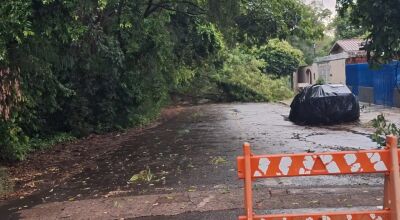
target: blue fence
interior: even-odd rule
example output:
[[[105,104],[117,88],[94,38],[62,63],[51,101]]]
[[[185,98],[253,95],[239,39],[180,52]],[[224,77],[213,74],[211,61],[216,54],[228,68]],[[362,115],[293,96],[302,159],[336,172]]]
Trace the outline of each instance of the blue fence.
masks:
[[[389,64],[381,65],[380,69],[371,69],[367,63],[359,64],[346,64],[346,83],[352,90],[354,94],[360,97],[364,97],[372,94],[373,96],[368,100],[373,100],[373,103],[380,105],[395,106],[395,98],[394,94],[397,88],[400,84],[400,62],[396,61]],[[370,89],[373,91],[371,94],[360,94],[360,87]],[[359,101],[365,101],[364,99]]]

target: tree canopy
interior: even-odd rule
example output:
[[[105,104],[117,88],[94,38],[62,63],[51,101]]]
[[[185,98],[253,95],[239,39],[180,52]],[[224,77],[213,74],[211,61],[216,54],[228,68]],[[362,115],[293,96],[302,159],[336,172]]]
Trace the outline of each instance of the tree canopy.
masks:
[[[351,15],[352,16],[353,16],[351,7],[349,7],[341,13],[341,15],[335,17],[333,21],[330,25],[335,31],[335,39],[337,40],[342,39],[359,38],[363,37],[367,33],[366,32],[363,27],[357,24],[352,23]]]
[[[324,26],[317,16],[315,9],[305,5],[295,0],[273,0],[269,1],[259,0],[246,0],[243,4],[244,11],[235,19],[238,27],[240,40],[248,42],[252,44],[264,44],[270,39],[275,38],[286,39],[290,36],[297,36],[303,39],[320,39],[323,35]]]
[[[366,31],[367,33],[365,38],[367,42],[365,48],[367,50],[369,59],[373,63],[380,63],[389,61],[393,59],[398,59],[400,52],[400,23],[398,22],[400,17],[400,3],[396,0],[365,0],[361,1],[349,0],[340,0],[337,2],[339,9],[340,15],[345,16],[351,8],[349,19],[353,25]]]

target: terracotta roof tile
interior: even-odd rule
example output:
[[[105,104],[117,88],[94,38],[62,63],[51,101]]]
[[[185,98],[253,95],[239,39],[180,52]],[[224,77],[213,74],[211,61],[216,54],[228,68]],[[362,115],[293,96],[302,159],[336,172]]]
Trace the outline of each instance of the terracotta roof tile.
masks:
[[[338,46],[342,48],[345,52],[358,51],[360,50],[361,44],[366,40],[360,39],[343,39],[345,40],[340,40],[336,41],[336,42],[331,49],[331,51],[330,52]]]
[[[348,39],[344,40],[338,40],[337,43],[338,44],[346,51],[356,51],[360,50],[361,44],[361,43],[365,41],[361,39]]]

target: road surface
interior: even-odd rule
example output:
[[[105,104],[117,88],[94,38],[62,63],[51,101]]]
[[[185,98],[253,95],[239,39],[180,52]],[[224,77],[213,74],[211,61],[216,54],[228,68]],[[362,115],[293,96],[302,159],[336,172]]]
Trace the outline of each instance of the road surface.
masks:
[[[0,208],[0,215],[13,219],[139,219],[147,220],[160,219],[236,219],[237,214],[242,213],[242,182],[237,179],[235,157],[242,154],[241,144],[246,141],[251,144],[253,152],[257,154],[267,154],[372,149],[378,147],[369,137],[372,131],[367,125],[369,121],[383,111],[389,119],[399,120],[400,110],[369,107],[363,110],[360,121],[341,125],[312,127],[296,125],[287,120],[290,109],[287,105],[276,103],[251,103],[249,104],[210,104],[187,107],[175,117],[158,126],[148,129],[137,135],[133,135],[128,132],[116,135],[113,140],[119,143],[117,148],[94,158],[88,158],[80,172],[63,179],[60,183],[46,186],[29,196],[4,202]],[[266,213],[303,211],[309,208],[330,209],[347,208],[366,209],[375,209],[382,205],[382,188],[383,180],[381,175],[364,175],[362,176],[334,176],[267,179],[255,182],[255,208],[258,213]],[[140,177],[148,180],[135,180]],[[98,141],[95,145],[103,144]]]

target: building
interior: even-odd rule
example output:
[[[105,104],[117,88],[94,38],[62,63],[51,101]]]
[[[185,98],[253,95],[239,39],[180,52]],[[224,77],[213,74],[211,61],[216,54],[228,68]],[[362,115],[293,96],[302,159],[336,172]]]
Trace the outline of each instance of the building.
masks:
[[[319,80],[325,83],[334,84],[346,84],[349,88],[358,98],[362,102],[387,106],[400,107],[400,61],[393,61],[389,63],[380,65],[380,68],[371,68],[367,62],[366,51],[362,50],[365,40],[357,39],[338,40],[331,48],[328,56],[320,57],[316,58],[311,66],[301,66],[293,75],[293,87],[294,91],[300,90],[304,87],[314,84]]]
[[[361,63],[366,62],[366,52],[361,49],[365,40],[359,39],[346,39],[336,41],[335,43],[331,48],[328,56],[320,57],[316,58],[313,64],[309,66],[305,66],[299,67],[298,71],[294,73],[293,78],[293,89],[296,91],[305,87],[309,85],[314,84],[318,81],[331,84],[346,84],[346,64],[355,63]]]
[[[302,66],[298,68],[296,72],[293,73],[292,81],[293,85],[292,86],[294,91],[297,91],[302,89],[303,88],[316,83],[318,79],[318,74],[315,70],[316,66],[314,64],[311,66]]]

